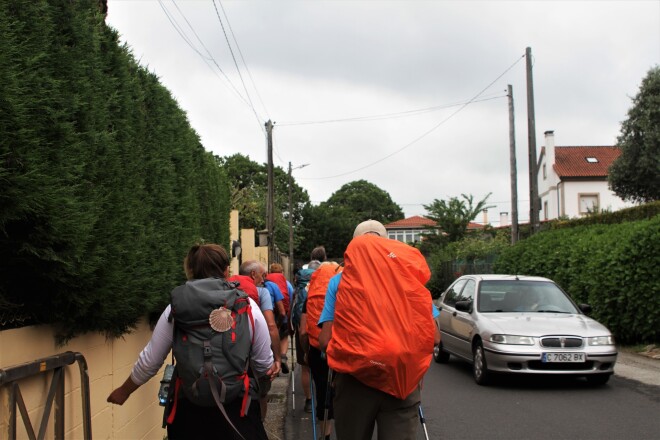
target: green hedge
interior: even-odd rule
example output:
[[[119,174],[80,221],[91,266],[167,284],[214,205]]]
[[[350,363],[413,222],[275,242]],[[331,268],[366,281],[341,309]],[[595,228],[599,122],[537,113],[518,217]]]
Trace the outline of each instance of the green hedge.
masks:
[[[229,194],[227,178],[213,156],[206,151],[173,97],[160,83],[156,75],[139,66],[127,48],[119,44],[117,33],[106,25],[97,2],[18,0],[0,3],[0,229],[0,329],[44,322],[58,327],[61,340],[92,330],[118,336],[130,330],[142,315],[159,310],[167,302],[170,289],[183,279],[182,260],[190,245],[200,240],[229,243]]]
[[[592,316],[607,326],[621,343],[634,343],[655,342],[660,340],[660,282],[658,278],[658,268],[660,264],[660,215],[651,219],[607,225],[599,224],[541,232],[501,252],[494,269],[496,273],[508,273],[543,276],[553,279],[579,303],[590,303],[593,309]]]

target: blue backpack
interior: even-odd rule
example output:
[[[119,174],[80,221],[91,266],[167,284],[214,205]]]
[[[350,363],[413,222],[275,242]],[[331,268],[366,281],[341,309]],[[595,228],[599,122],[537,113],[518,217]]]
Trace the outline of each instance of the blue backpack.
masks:
[[[291,302],[291,321],[294,328],[299,328],[303,307],[303,306],[307,298],[307,286],[315,269],[302,269],[297,272],[293,298]]]

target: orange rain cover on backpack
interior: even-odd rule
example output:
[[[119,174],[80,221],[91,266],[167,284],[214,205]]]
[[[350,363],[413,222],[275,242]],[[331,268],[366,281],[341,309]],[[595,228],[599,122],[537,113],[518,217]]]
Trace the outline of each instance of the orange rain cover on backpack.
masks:
[[[332,336],[327,349],[328,364],[334,371],[350,374],[366,385],[404,400],[417,387],[430,365],[434,342],[435,326],[432,314],[432,301],[430,292],[425,286],[431,275],[425,259],[417,249],[398,241],[372,235],[363,235],[355,238],[350,242],[344,255],[345,266],[337,294]]]
[[[317,324],[324,306],[325,296],[328,284],[331,278],[337,274],[342,272],[343,268],[334,262],[324,262],[313,272],[308,286],[306,314],[307,312],[307,329],[310,345],[319,348],[319,341],[320,329]]]

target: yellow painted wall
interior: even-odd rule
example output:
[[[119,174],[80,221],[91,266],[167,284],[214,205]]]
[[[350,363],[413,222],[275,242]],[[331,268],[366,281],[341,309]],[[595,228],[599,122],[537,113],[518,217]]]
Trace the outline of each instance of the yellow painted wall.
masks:
[[[133,333],[118,339],[108,340],[102,334],[89,334],[78,337],[61,347],[56,346],[53,329],[48,326],[32,326],[0,332],[0,370],[69,351],[80,352],[85,358],[88,366],[92,428],[93,439],[147,439],[162,440],[167,432],[161,428],[163,409],[158,404],[157,397],[162,371],[134,393],[122,407],[106,403],[107,397],[113,389],[122,384],[127,377],[139,353],[151,337],[151,330],[147,322],[141,322]],[[65,439],[83,439],[82,420],[82,404],[80,388],[80,376],[78,364],[74,363],[65,369]],[[48,373],[25,379],[18,382],[34,431],[38,433],[52,374]],[[4,385],[0,390],[0,438],[8,438],[8,390]],[[17,439],[28,439],[20,414],[17,412]],[[53,438],[53,421],[54,409],[51,409],[51,416],[46,435],[47,440]]]

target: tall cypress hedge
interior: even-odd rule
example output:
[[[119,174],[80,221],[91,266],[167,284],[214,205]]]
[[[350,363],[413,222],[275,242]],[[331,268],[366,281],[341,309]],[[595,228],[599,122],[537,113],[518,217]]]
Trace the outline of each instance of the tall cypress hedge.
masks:
[[[593,309],[592,316],[607,326],[621,343],[656,342],[660,340],[660,280],[657,275],[660,264],[660,215],[650,219],[609,225],[588,225],[539,233],[502,251],[497,261],[495,269],[496,273],[507,273],[544,276],[553,279],[578,303],[590,303]]]
[[[106,26],[98,2],[45,0],[16,0],[0,4],[0,329],[43,322],[57,326],[61,340],[89,331],[100,331],[116,337],[130,330],[143,315],[158,311],[168,302],[169,289],[183,280],[182,260],[191,244],[200,241],[229,243],[229,188],[226,175],[213,156],[205,150],[177,102],[160,83],[156,75],[139,66],[128,48],[119,44],[117,32]]]

